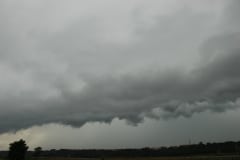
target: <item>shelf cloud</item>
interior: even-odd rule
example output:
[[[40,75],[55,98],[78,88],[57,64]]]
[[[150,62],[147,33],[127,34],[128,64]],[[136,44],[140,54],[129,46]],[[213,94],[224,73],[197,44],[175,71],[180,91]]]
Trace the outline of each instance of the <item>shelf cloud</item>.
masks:
[[[21,4],[15,1],[0,1],[0,72],[1,76],[0,85],[0,133],[18,130],[44,124],[55,123],[80,127],[87,122],[101,122],[110,123],[114,118],[125,119],[131,124],[135,125],[142,122],[146,117],[166,120],[170,118],[190,117],[194,114],[207,111],[216,112],[222,112],[240,107],[240,46],[239,48],[240,34],[238,17],[240,8],[239,1],[204,1],[197,5],[189,1],[161,1],[157,2],[135,1],[130,2],[124,1],[115,3],[107,1],[103,3],[93,2],[80,2],[72,1],[68,3],[53,1],[32,2],[28,0]],[[208,8],[209,3],[214,3],[215,8]],[[54,9],[54,3],[60,3]],[[65,15],[63,11],[69,11]]]

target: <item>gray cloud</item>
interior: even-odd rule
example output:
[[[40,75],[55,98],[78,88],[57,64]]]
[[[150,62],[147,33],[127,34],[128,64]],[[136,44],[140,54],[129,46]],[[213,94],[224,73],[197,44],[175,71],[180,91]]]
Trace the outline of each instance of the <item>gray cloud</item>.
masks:
[[[28,109],[24,110],[21,108],[1,113],[1,126],[2,131],[6,131],[10,129],[19,129],[23,127],[28,127],[32,125],[42,124],[55,122],[76,126],[82,126],[85,122],[94,121],[110,122],[113,118],[117,117],[121,119],[126,119],[133,123],[138,123],[146,116],[158,118],[166,118],[182,116],[190,116],[195,113],[209,110],[215,112],[222,112],[229,109],[239,108],[240,102],[239,96],[240,92],[240,78],[239,67],[240,55],[238,49],[232,53],[216,58],[207,65],[201,67],[189,73],[185,73],[180,71],[168,71],[162,74],[156,73],[140,73],[136,75],[125,75],[120,78],[108,78],[93,80],[86,85],[80,93],[73,93],[63,87],[58,89],[61,91],[61,96],[56,99],[50,99],[43,102],[33,102],[37,109]],[[22,102],[15,104],[22,105]],[[7,122],[5,120],[10,118]],[[44,108],[40,106],[42,104]]]
[[[224,29],[230,31],[239,31],[240,24],[238,20],[237,19],[238,15],[240,14],[239,11],[240,6],[239,8],[239,6],[240,2],[236,0],[231,0],[228,5],[227,8],[223,14],[224,23],[225,25]]]
[[[221,24],[215,23],[216,15],[210,12],[198,12],[191,8],[178,8],[176,12],[166,15],[159,15],[153,18],[157,23],[149,26],[139,15],[138,10],[134,8],[129,14],[131,18],[125,22],[128,29],[122,29],[124,25],[120,23],[120,31],[116,26],[108,28],[101,22],[105,17],[90,17],[65,26],[61,29],[53,27],[56,32],[38,29],[32,24],[27,27],[19,27],[19,33],[13,26],[17,18],[13,16],[12,20],[1,27],[0,49],[1,55],[0,74],[4,75],[0,82],[1,92],[0,132],[12,131],[37,125],[52,123],[59,123],[79,127],[88,122],[93,122],[97,121],[109,123],[115,118],[126,119],[129,123],[136,124],[144,120],[145,117],[169,119],[181,116],[189,117],[196,113],[207,111],[220,112],[239,107],[240,103],[240,71],[236,68],[240,68],[240,50],[239,46],[240,34],[239,30],[224,29],[234,25],[238,13],[236,8],[227,7],[223,13]],[[197,62],[198,52],[203,59]],[[211,34],[217,27],[217,34]],[[231,21],[227,21],[229,16],[233,17]],[[125,31],[129,34],[121,36]],[[198,50],[200,43],[202,47]],[[144,24],[139,25],[140,21]],[[12,29],[7,26],[12,26]]]

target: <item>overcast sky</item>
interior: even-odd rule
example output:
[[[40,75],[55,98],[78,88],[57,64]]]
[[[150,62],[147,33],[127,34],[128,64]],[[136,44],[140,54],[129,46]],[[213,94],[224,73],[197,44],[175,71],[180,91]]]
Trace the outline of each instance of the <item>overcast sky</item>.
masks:
[[[190,140],[194,143],[219,141],[240,140],[240,70],[240,0],[108,0],[21,0],[0,0],[0,149],[7,149],[10,142],[21,138],[25,139],[31,148],[41,146],[45,149],[56,148],[123,148],[187,144]]]

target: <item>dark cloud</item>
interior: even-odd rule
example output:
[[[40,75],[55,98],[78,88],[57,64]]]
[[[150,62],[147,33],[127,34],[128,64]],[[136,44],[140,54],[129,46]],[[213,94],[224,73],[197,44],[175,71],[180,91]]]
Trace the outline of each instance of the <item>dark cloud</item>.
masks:
[[[168,71],[162,74],[156,73],[140,73],[136,75],[126,75],[120,78],[111,78],[107,77],[103,79],[93,80],[86,85],[80,93],[73,93],[63,88],[58,88],[61,92],[61,97],[43,102],[35,103],[39,109],[28,109],[24,110],[16,108],[12,111],[1,113],[1,131],[7,131],[11,129],[19,129],[35,125],[49,123],[60,123],[75,126],[82,126],[84,123],[93,121],[110,122],[113,118],[117,117],[121,119],[125,119],[132,123],[139,123],[146,116],[158,118],[168,118],[182,116],[188,117],[195,113],[209,110],[215,112],[222,112],[229,109],[233,109],[239,107],[240,103],[239,94],[240,96],[240,71],[236,68],[240,68],[240,49],[235,49],[232,53],[228,53],[217,57],[212,61],[189,73],[185,73],[181,71]],[[39,105],[45,105],[44,109]]]
[[[240,61],[240,50],[239,45],[240,35],[238,27],[231,31],[231,26],[236,26],[238,11],[234,6],[230,5],[224,13],[221,25],[225,32],[220,31],[215,35],[210,34],[208,30],[211,19],[205,14],[198,14],[188,9],[183,9],[172,15],[158,18],[160,23],[148,30],[138,28],[133,37],[141,37],[139,41],[124,37],[130,44],[117,41],[110,45],[99,43],[98,28],[95,19],[68,26],[62,31],[51,33],[31,34],[29,39],[23,34],[14,34],[8,27],[0,28],[0,34],[3,35],[0,40],[1,63],[0,70],[2,76],[1,83],[1,93],[0,132],[13,131],[37,125],[52,123],[59,123],[79,127],[88,122],[98,121],[107,123],[111,122],[114,118],[125,119],[131,124],[137,124],[143,121],[145,117],[168,119],[182,116],[190,117],[195,113],[207,111],[218,112],[223,112],[230,109],[238,108],[240,104]],[[202,59],[199,63],[189,69],[176,68],[168,69],[159,67],[173,64],[183,58],[183,62],[190,63],[195,60],[192,52],[203,40],[203,44],[200,50]],[[149,64],[156,59],[156,63],[163,63],[163,65],[157,65],[151,68]],[[126,71],[121,73],[117,68],[122,68],[126,67]],[[135,64],[137,69],[131,70]],[[13,56],[19,51],[19,55]],[[144,70],[138,69],[143,66]],[[186,28],[187,23],[191,25]]]

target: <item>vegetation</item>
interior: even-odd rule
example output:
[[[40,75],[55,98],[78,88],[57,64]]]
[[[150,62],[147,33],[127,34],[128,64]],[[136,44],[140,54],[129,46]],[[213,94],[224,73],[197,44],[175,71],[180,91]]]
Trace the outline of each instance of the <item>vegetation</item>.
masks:
[[[25,141],[21,139],[21,140],[11,143],[9,147],[9,151],[8,156],[9,160],[25,160],[25,156],[28,149],[28,147],[25,142]]]
[[[79,150],[62,149],[58,150],[54,149],[50,150],[44,150],[40,147],[35,148],[34,151],[27,151],[28,147],[25,142],[22,138],[21,140],[11,143],[9,148],[9,152],[0,151],[0,160],[5,160],[4,155],[8,155],[8,160],[71,160],[240,160],[240,142],[234,142],[212,143],[207,143],[205,144],[201,142],[197,144],[185,145],[167,147],[153,148],[131,149],[102,150],[97,149]]]
[[[37,157],[41,155],[42,149],[41,147],[36,147],[34,150],[33,156]]]
[[[41,152],[40,157],[84,157],[88,158],[111,157],[156,157],[177,156],[187,156],[208,155],[206,156],[213,155],[217,156],[228,155],[238,155],[240,152],[240,142],[235,142],[213,143],[207,143],[205,144],[201,142],[197,144],[185,145],[167,147],[153,148],[131,149],[104,150],[89,149],[87,150],[74,150],[66,149],[54,150],[56,149]]]

